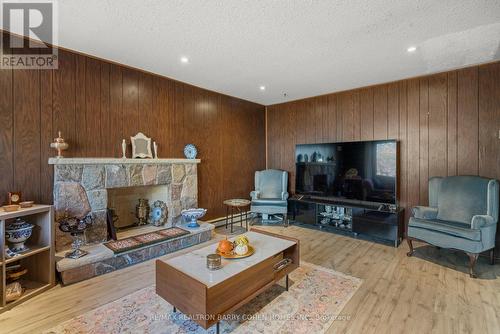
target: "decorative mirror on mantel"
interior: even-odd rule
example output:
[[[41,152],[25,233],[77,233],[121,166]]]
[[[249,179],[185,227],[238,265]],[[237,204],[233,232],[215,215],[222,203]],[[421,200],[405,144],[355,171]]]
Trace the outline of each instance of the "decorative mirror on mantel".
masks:
[[[132,158],[153,158],[152,154],[151,145],[151,138],[146,137],[143,133],[139,132],[135,136],[131,137],[132,151]]]

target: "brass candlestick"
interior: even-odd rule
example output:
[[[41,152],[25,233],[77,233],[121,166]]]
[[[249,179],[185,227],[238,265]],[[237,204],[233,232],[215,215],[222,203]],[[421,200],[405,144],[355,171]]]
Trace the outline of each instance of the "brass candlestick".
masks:
[[[54,139],[54,142],[50,144],[50,147],[56,149],[58,154],[57,157],[58,158],[63,158],[62,151],[67,149],[69,145],[67,144],[61,136],[61,131],[58,131],[58,137]]]

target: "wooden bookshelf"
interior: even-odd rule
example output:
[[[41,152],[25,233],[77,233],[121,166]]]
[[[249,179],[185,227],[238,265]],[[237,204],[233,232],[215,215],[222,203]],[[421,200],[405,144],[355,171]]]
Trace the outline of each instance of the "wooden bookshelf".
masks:
[[[54,239],[54,234],[53,211],[52,206],[46,205],[34,205],[33,207],[19,210],[14,212],[5,212],[0,209],[0,283],[1,290],[0,297],[0,313],[12,308],[54,286],[55,282]],[[9,245],[5,238],[5,226],[17,218],[22,218],[28,222],[35,225],[31,236],[25,243],[29,250],[19,254],[19,256],[7,258],[5,252],[5,247]],[[18,280],[24,289],[23,295],[16,300],[10,302],[6,302],[6,293],[7,279],[6,270],[9,265],[13,265],[18,263],[29,271]]]
[[[50,251],[50,246],[42,246],[36,245],[31,247],[30,246],[30,250],[15,257],[10,258],[5,260],[6,265],[20,260],[38,253],[46,251]]]

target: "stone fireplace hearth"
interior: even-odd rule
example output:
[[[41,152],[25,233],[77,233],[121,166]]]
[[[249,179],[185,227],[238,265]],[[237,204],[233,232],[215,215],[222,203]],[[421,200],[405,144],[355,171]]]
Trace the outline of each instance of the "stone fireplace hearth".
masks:
[[[85,231],[86,242],[90,244],[101,243],[107,241],[107,224],[106,217],[108,205],[108,189],[149,186],[163,186],[161,199],[167,204],[168,212],[167,227],[180,220],[180,213],[182,209],[197,207],[197,164],[201,161],[196,159],[135,159],[105,158],[51,158],[48,163],[54,165],[54,204],[56,221],[66,215],[81,217],[91,212],[95,218],[95,223]],[[59,231],[56,225],[56,251],[62,251],[70,248],[71,240],[69,236]]]

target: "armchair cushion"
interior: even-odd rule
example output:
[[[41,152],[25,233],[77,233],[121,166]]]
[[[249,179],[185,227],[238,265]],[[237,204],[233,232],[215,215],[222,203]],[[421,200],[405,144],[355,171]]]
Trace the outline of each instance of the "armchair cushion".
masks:
[[[437,207],[435,207],[415,206],[412,210],[414,218],[427,219],[436,219],[438,214],[438,210]]]
[[[288,202],[279,198],[275,198],[273,199],[262,199],[252,200],[251,205],[250,211],[254,213],[269,214],[286,214],[288,210]]]
[[[409,221],[409,227],[428,230],[438,232],[452,236],[466,239],[476,241],[481,241],[481,233],[480,229],[471,229],[469,224],[457,222],[444,221],[436,219],[423,219],[411,217]],[[457,245],[450,248],[456,248],[460,249],[459,245],[460,243],[459,239],[456,239]],[[409,231],[409,236],[420,239],[418,235],[410,235],[410,229]]]
[[[409,226],[408,229],[408,236],[417,239],[422,240],[428,243],[439,247],[457,249],[472,253],[478,253],[484,251],[485,247],[482,241],[478,241],[466,239],[454,236],[444,233],[433,230],[428,229]]]
[[[438,213],[437,218],[441,220],[465,223],[470,225],[474,215],[482,215],[487,212],[488,194],[488,187],[489,179],[473,176],[453,176],[444,178],[441,182],[438,192]]]
[[[287,207],[287,203],[289,203],[285,200],[281,200],[280,198],[269,199],[265,198],[267,199],[258,200],[260,199],[254,200],[252,202],[252,206],[272,206]]]

